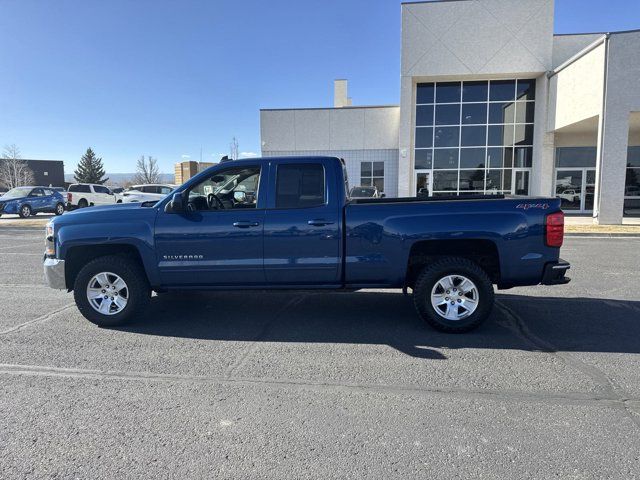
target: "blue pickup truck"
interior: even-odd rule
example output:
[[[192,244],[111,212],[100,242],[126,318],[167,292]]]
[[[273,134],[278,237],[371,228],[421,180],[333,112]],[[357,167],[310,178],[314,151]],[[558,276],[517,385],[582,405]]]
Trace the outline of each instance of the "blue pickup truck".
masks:
[[[241,160],[222,163],[201,172],[158,203],[120,204],[76,211],[54,219],[46,227],[45,277],[50,287],[72,291],[80,312],[90,321],[101,326],[117,326],[144,313],[152,293],[191,289],[320,289],[353,290],[371,288],[411,289],[417,313],[436,329],[451,333],[466,332],[478,326],[488,317],[494,303],[494,285],[501,289],[527,285],[568,283],[565,274],[570,265],[558,258],[564,232],[564,218],[558,198],[506,198],[497,196],[378,199],[348,199],[349,189],[343,160],[332,157],[289,157]]]

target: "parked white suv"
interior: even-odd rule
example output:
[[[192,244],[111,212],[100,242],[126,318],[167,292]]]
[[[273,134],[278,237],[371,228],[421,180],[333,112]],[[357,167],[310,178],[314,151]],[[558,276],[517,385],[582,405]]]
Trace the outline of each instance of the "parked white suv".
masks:
[[[163,184],[145,184],[143,185],[135,185],[130,187],[120,194],[118,196],[117,202],[120,203],[144,202],[151,201],[158,201],[162,199],[172,192],[176,187],[175,185]]]
[[[71,184],[67,191],[67,202],[66,206],[68,210],[87,207],[89,206],[113,204],[116,202],[115,196],[105,185],[93,184],[79,183],[77,184]]]

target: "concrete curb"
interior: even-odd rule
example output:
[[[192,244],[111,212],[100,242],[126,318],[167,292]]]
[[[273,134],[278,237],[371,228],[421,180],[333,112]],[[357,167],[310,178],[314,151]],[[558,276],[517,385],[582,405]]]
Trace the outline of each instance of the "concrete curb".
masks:
[[[640,238],[640,233],[612,233],[590,232],[573,232],[571,233],[565,233],[565,237],[570,237],[593,238]]]

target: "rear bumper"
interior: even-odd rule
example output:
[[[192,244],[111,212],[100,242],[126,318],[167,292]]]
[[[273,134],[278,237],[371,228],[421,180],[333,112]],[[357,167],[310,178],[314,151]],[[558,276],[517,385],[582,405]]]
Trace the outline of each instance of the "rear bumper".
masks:
[[[45,258],[43,266],[44,268],[44,275],[45,281],[49,287],[56,289],[62,290],[66,289],[65,272],[65,261],[63,260],[52,258]]]
[[[572,280],[570,278],[565,276],[566,272],[570,269],[570,264],[560,258],[557,262],[551,262],[546,264],[544,269],[543,276],[541,284],[546,285],[550,285],[567,284]]]

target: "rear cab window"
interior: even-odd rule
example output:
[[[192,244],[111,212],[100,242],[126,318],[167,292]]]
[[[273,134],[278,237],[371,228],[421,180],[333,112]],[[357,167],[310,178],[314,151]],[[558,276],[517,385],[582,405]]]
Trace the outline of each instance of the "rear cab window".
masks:
[[[310,164],[281,164],[277,166],[276,181],[276,195],[275,208],[280,209],[311,208],[326,205],[325,172],[322,164]]]
[[[74,184],[76,185],[70,185],[68,191],[70,192],[87,193],[91,193],[90,186],[88,185]]]

